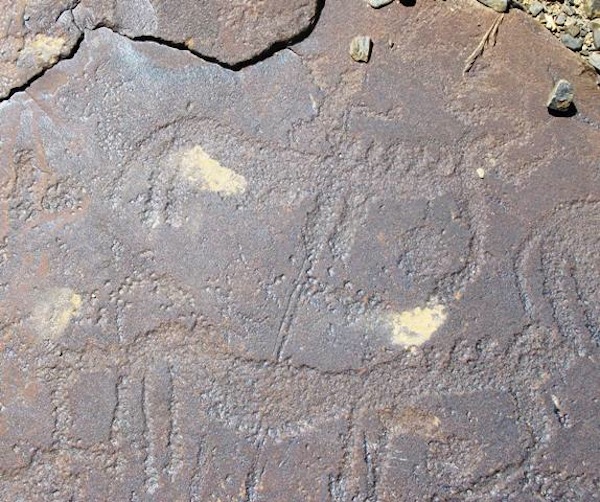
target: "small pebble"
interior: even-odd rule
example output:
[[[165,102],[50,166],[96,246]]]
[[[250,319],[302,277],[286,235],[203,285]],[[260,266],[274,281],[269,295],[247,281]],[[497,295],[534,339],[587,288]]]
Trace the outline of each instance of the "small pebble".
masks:
[[[556,83],[549,96],[547,106],[550,110],[561,112],[568,111],[573,102],[574,96],[574,91],[571,83],[567,80],[561,79]]]
[[[479,168],[475,170],[477,174],[480,179],[484,179],[486,174],[484,169],[483,168]]]
[[[580,28],[576,24],[572,24],[568,26],[567,25],[566,30],[567,34],[571,35],[573,37],[577,37],[580,33]]]
[[[393,0],[368,0],[369,5],[374,8],[379,8],[389,4],[392,3]]]
[[[562,35],[561,40],[564,45],[568,48],[574,51],[580,51],[583,45],[583,40],[580,38],[576,38],[568,34],[564,34],[566,35]]]
[[[545,23],[547,28],[553,32],[557,30],[557,26],[552,16],[548,14],[545,14],[544,17]]]
[[[556,25],[561,26],[562,26],[565,24],[566,20],[566,16],[564,14],[560,14],[556,17],[555,21]]]
[[[544,9],[544,5],[539,2],[535,1],[529,6],[529,13],[534,17],[538,16]]]
[[[589,57],[589,61],[592,66],[599,72],[600,72],[600,53],[597,52],[593,52]]]
[[[352,39],[350,46],[350,55],[354,61],[361,62],[369,62],[370,57],[372,42],[371,38],[367,36],[357,36]]]
[[[482,4],[487,6],[498,12],[506,12],[506,11],[508,7],[508,0],[477,0]]]

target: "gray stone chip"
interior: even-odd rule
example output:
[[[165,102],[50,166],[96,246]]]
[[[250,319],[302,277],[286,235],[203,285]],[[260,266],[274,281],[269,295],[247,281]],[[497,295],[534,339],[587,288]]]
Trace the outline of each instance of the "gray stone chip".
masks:
[[[574,96],[574,92],[572,84],[568,80],[561,79],[556,84],[551,92],[546,106],[551,110],[561,112],[568,111],[573,102]]]

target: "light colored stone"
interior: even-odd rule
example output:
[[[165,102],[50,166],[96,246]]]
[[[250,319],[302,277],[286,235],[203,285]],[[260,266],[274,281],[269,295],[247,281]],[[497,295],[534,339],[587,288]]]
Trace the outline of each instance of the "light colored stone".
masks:
[[[374,8],[379,8],[389,4],[393,2],[393,0],[367,0],[370,6]]]
[[[506,11],[508,7],[508,0],[477,0],[481,3],[494,10],[498,12],[506,12]]]
[[[354,61],[361,62],[368,62],[370,57],[371,48],[372,42],[371,38],[367,36],[357,36],[352,39],[350,46],[350,55]]]
[[[600,72],[600,53],[594,52],[596,53],[592,53],[589,57],[589,61],[592,66],[598,71]]]
[[[542,12],[543,12],[544,8],[543,4],[537,1],[532,2],[529,7],[529,12],[532,16],[536,17],[538,15]]]
[[[591,19],[595,18],[600,17],[600,0],[583,0],[582,6],[584,14]]]
[[[600,49],[600,18],[591,21],[589,24],[590,29],[592,30],[594,47],[597,49]]]

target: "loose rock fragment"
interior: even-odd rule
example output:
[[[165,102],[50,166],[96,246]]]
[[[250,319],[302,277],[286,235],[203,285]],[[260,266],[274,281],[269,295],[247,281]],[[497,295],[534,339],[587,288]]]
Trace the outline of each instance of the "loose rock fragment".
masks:
[[[529,7],[529,12],[532,16],[536,17],[537,16],[544,10],[544,6],[540,2],[534,1]]]
[[[592,31],[593,36],[593,40],[594,46],[596,49],[600,49],[600,19],[596,19],[592,21],[591,20],[590,25],[589,25]]]
[[[593,18],[600,17],[600,0],[583,0],[583,11],[586,16],[591,19]]]
[[[580,33],[580,27],[575,24],[571,24],[566,27],[566,32],[573,37],[577,37]]]
[[[580,38],[576,38],[572,36],[569,34],[564,34],[561,38],[562,43],[568,48],[574,51],[580,51],[583,45],[583,40]]]
[[[562,112],[568,111],[573,102],[574,96],[574,91],[571,83],[567,80],[561,79],[556,84],[549,96],[547,107],[551,110]]]
[[[555,22],[554,18],[550,15],[546,13],[544,17],[546,28],[553,32],[557,31],[558,27]]]
[[[372,42],[371,38],[367,36],[357,36],[351,41],[350,48],[350,55],[352,59],[358,62],[368,62],[370,57]]]
[[[367,0],[370,6],[374,8],[379,8],[389,4],[394,0]]]
[[[484,169],[483,168],[479,168],[475,170],[477,174],[480,179],[484,179],[486,174]]]
[[[592,66],[599,72],[600,72],[600,53],[592,53],[589,58],[589,61]]]
[[[506,12],[508,5],[508,0],[477,0],[481,3],[494,10],[498,12]]]

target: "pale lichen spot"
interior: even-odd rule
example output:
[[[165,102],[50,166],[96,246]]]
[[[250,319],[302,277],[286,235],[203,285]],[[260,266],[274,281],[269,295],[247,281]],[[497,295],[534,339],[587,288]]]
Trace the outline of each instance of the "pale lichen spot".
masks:
[[[447,318],[446,308],[440,304],[432,304],[422,308],[420,307],[398,313],[392,313],[390,316],[390,322],[392,330],[392,339],[394,344],[401,345],[405,347],[419,346],[428,341],[435,332],[440,328]]]
[[[53,340],[58,338],[62,335],[74,316],[76,316],[80,309],[82,304],[82,297],[69,288],[53,288],[44,292],[38,299],[34,305],[31,316],[33,326],[40,338]]]
[[[384,409],[379,412],[380,420],[390,433],[397,435],[413,435],[421,437],[428,440],[439,438],[441,422],[437,416],[426,410],[413,407],[408,407],[400,410],[392,409]]]
[[[224,196],[230,196],[240,194],[245,192],[247,185],[246,179],[232,170],[223,166],[216,160],[212,158],[200,146],[196,146],[182,154],[180,161],[180,167],[182,175],[189,181],[203,190],[218,193]]]
[[[67,42],[65,38],[48,36],[43,34],[38,34],[31,39],[26,41],[22,53],[26,56],[32,56],[39,62],[50,65],[55,64],[65,48]]]

